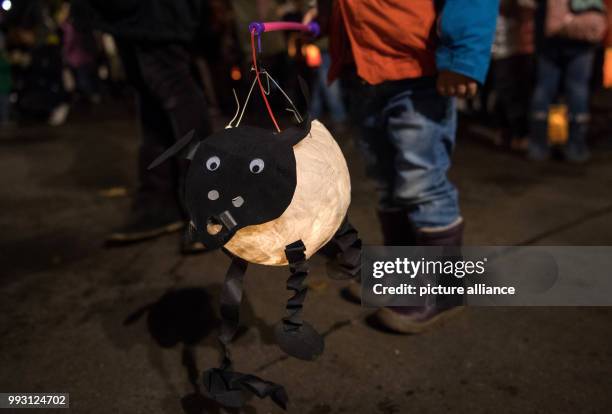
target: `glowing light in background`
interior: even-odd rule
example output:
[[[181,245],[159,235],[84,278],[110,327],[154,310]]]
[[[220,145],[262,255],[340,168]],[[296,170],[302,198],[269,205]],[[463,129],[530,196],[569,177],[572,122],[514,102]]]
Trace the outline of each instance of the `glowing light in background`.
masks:
[[[4,0],[1,5],[2,9],[6,11],[9,11],[11,9],[12,5],[12,4],[11,0]]]
[[[233,66],[231,69],[231,79],[235,81],[239,81],[242,77],[240,69],[238,66]]]
[[[305,57],[307,66],[312,68],[319,67],[322,63],[322,59],[320,49],[316,45],[310,44],[302,47],[302,53]]]

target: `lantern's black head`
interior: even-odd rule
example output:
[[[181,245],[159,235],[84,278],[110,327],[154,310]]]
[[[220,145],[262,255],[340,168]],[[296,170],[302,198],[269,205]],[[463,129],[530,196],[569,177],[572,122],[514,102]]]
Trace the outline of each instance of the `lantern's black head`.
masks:
[[[236,232],[243,227],[265,223],[281,216],[291,202],[296,186],[296,163],[293,146],[309,133],[310,122],[304,122],[303,127],[293,127],[276,134],[264,129],[245,126],[226,129],[211,135],[192,147],[187,157],[192,160],[185,183],[185,204],[191,220],[190,226],[194,239],[200,241],[209,249],[220,247],[227,243]],[[178,142],[152,165],[153,167],[178,151],[193,139],[193,135]]]

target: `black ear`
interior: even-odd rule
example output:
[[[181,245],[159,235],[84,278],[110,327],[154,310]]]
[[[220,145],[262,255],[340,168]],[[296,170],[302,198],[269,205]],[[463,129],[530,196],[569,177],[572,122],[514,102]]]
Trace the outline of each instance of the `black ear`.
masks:
[[[156,167],[178,153],[184,148],[191,143],[195,135],[195,130],[191,130],[191,131],[173,145],[149,165],[148,170],[152,169]],[[199,142],[188,151],[186,158],[190,160],[192,159],[199,144]]]
[[[278,134],[279,138],[284,142],[290,144],[288,145],[294,146],[297,144],[310,133],[311,125],[311,120],[309,114],[299,123],[301,124],[296,126],[288,128],[284,130]]]
[[[288,143],[292,146],[297,144],[310,133],[311,125],[311,118],[308,110],[309,108],[309,102],[310,98],[307,83],[301,76],[298,76],[298,81],[303,97],[305,109],[303,112],[305,115],[300,123],[293,127],[288,128],[279,133],[279,136],[283,141]]]

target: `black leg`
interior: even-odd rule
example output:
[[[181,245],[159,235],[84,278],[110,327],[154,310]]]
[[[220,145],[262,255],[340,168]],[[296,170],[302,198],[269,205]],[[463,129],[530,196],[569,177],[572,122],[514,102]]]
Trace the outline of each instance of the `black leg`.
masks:
[[[358,276],[361,268],[361,258],[362,242],[356,230],[349,222],[346,217],[342,224],[326,247],[333,259],[328,261],[327,272],[330,278],[339,280],[350,279]]]
[[[269,397],[285,410],[288,402],[288,397],[283,386],[264,380],[253,375],[245,374],[233,371],[229,345],[238,330],[239,322],[239,312],[243,294],[243,281],[248,263],[242,259],[232,256],[232,262],[227,272],[221,296],[221,311],[222,323],[219,338],[223,353],[223,360],[220,368],[210,369],[204,372],[204,384],[207,396],[224,406],[238,408],[244,405],[243,391],[251,391],[261,398]]]
[[[286,246],[285,253],[288,261],[291,274],[287,281],[287,289],[294,292],[293,296],[289,299],[286,306],[287,314],[276,327],[275,332],[277,342],[283,351],[290,355],[303,360],[312,360],[322,354],[324,347],[323,339],[309,323],[302,321],[302,310],[307,291],[304,281],[308,274],[308,266],[305,256],[305,247],[302,241],[298,241]]]

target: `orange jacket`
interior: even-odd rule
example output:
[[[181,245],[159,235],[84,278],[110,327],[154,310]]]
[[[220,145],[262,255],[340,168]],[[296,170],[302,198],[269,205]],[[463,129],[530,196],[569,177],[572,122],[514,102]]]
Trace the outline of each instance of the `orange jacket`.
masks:
[[[330,79],[337,77],[343,66],[349,63],[353,59],[359,76],[374,85],[383,81],[434,75],[436,71],[434,51],[436,43],[435,24],[437,14],[432,0],[388,1],[341,0],[336,2],[330,24],[330,48],[333,56],[342,56],[341,60],[335,58],[329,74]]]
[[[329,25],[332,64],[328,79],[333,80],[348,66],[355,67],[358,75],[370,84],[376,84],[391,80],[433,76],[440,70],[452,71],[482,82],[487,73],[499,4],[499,0],[336,0]]]

